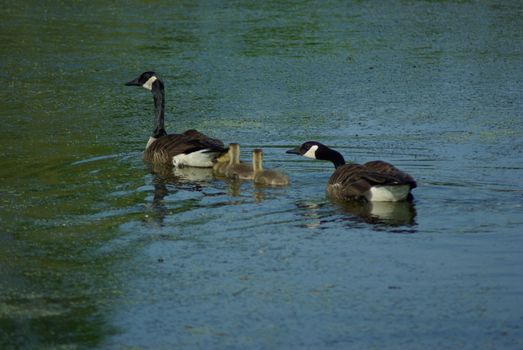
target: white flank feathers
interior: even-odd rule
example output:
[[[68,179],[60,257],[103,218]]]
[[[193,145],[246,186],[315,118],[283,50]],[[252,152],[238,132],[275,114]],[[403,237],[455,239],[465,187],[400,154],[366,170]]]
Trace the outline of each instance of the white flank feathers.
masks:
[[[394,185],[392,186],[373,186],[370,190],[365,193],[365,197],[370,201],[377,201],[375,202],[384,201],[393,201],[391,202],[400,201],[406,199],[410,189],[410,185]]]
[[[181,154],[174,156],[172,160],[172,164],[176,167],[190,166],[191,167],[203,167],[205,168],[213,166],[215,157],[217,156],[216,152],[212,152],[208,149],[205,149],[193,152],[187,154]]]

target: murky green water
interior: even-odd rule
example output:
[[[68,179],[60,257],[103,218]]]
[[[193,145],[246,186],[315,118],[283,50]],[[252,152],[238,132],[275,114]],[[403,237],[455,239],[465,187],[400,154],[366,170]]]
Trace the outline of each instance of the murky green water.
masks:
[[[518,349],[523,347],[523,181],[523,7],[519,1],[458,1],[328,2],[176,1],[50,3],[26,1],[4,3],[0,16],[1,53],[0,204],[0,347],[4,349],[32,348],[197,349],[208,348],[413,349]],[[168,132],[195,128],[228,142],[240,142],[246,158],[254,147],[264,147],[267,166],[288,172],[293,184],[286,188],[266,188],[214,179],[208,172],[174,173],[169,169],[149,169],[141,160],[141,152],[151,130],[152,98],[146,91],[125,87],[122,83],[151,68],[166,80]],[[414,205],[360,206],[330,202],[323,193],[332,166],[285,154],[285,150],[307,140],[324,141],[354,161],[387,160],[412,174],[418,181]]]

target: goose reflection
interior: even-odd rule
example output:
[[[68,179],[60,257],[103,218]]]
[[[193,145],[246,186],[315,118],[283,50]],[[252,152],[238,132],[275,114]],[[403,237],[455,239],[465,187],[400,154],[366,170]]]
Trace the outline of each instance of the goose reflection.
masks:
[[[228,189],[227,194],[232,197],[241,197],[243,191],[243,194],[251,194],[255,202],[261,202],[265,200],[268,195],[267,190],[270,190],[270,186],[265,185],[261,185],[253,182],[235,178],[236,179],[229,179],[227,178],[222,180],[228,185]],[[250,186],[246,186],[247,183],[250,183]]]
[[[232,197],[240,197],[241,195],[241,188],[243,184],[245,181],[238,179],[231,179],[227,178],[223,180],[227,185],[227,194]]]
[[[415,225],[416,211],[414,204],[410,201],[392,202],[379,202],[357,201],[332,201],[345,212],[358,217],[369,224],[382,224],[392,226],[407,226]]]
[[[194,185],[197,189],[201,190],[201,185],[206,182],[211,182],[214,178],[212,168],[178,167],[167,166],[159,164],[155,164],[150,167],[150,171],[155,177],[155,179],[161,182],[176,184],[185,187]]]
[[[262,201],[265,197],[263,189],[256,186],[249,186],[251,182],[236,178],[228,178],[220,177],[213,173],[213,168],[197,168],[193,167],[175,168],[158,164],[147,167],[153,177],[151,183],[154,188],[151,210],[146,216],[147,220],[158,225],[163,226],[164,219],[168,216],[180,212],[189,211],[201,207],[201,198],[205,197],[220,196],[230,197],[222,202],[213,205],[236,204],[242,204],[246,198],[242,198],[242,194],[249,194],[252,190],[255,201]],[[176,195],[176,201],[165,198]]]
[[[212,168],[199,168],[189,167],[177,168],[160,164],[154,164],[149,167],[149,172],[153,175],[152,184],[154,188],[153,200],[151,205],[152,209],[152,213],[147,217],[152,221],[162,226],[165,217],[173,212],[186,211],[198,207],[199,201],[193,197],[189,197],[176,203],[176,207],[170,209],[166,204],[165,199],[168,195],[172,195],[181,190],[191,192],[203,192],[205,185],[214,179],[213,175]]]
[[[338,201],[331,199],[330,202],[323,202],[319,203],[298,201],[296,204],[305,220],[298,226],[313,229],[326,229],[332,224],[341,224],[350,228],[361,227],[362,224],[371,224],[375,230],[389,230],[392,232],[397,232],[414,233],[412,227],[416,225],[416,210],[414,205],[411,201],[393,202],[344,201]],[[334,204],[334,209],[330,204]]]

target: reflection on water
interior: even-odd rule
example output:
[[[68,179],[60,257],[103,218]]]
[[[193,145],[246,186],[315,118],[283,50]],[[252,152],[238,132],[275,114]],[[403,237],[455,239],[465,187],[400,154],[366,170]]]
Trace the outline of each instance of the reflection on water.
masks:
[[[389,202],[348,201],[344,202],[337,201],[338,206],[346,213],[352,215],[356,215],[369,224],[383,224],[392,226],[415,225],[416,210],[414,205],[411,201]]]
[[[414,233],[416,224],[415,220],[416,214],[415,206],[411,201],[391,202],[344,201],[337,201],[333,200],[329,202],[318,203],[306,201],[299,201],[295,204],[300,210],[301,215],[307,219],[306,224],[300,224],[301,227],[325,229],[329,228],[332,223],[341,224],[348,228],[354,228],[361,227],[362,223],[372,225],[374,230],[381,230],[386,229],[390,232],[395,232]],[[334,204],[334,208],[331,204],[330,203]]]
[[[155,164],[153,165],[149,165],[149,169],[152,174],[155,175],[155,183],[160,182],[178,184],[183,186],[190,185],[195,186],[195,190],[201,190],[201,185],[209,182],[214,179],[212,168],[206,168],[184,167],[178,168],[161,164]]]
[[[257,204],[268,198],[273,198],[278,195],[278,189],[271,186],[256,184],[251,181],[225,177],[216,175],[211,168],[196,168],[192,167],[174,168],[170,166],[158,164],[153,165],[148,165],[148,170],[153,176],[151,182],[153,189],[153,197],[151,205],[152,213],[147,215],[150,220],[162,226],[165,218],[169,215],[173,215],[178,212],[184,211],[188,211],[206,206],[200,202],[202,200],[186,194],[191,192],[200,193],[202,197],[210,197],[217,196],[221,197],[226,196],[234,198],[241,197],[252,197]],[[186,193],[177,201],[175,206],[166,204],[165,198],[176,194],[181,191]],[[241,204],[244,200],[238,200],[230,199],[225,202],[220,202],[220,205],[226,204]],[[215,191],[219,186],[218,183],[224,184],[227,192]]]
[[[188,198],[177,202],[177,206],[175,211],[165,204],[165,198],[170,195],[174,195],[178,191],[203,192],[206,184],[214,179],[212,169],[206,168],[194,168],[190,167],[176,168],[161,164],[149,165],[149,170],[153,176],[152,183],[154,189],[153,193],[152,206],[153,211],[151,215],[151,220],[162,226],[166,216],[175,212],[184,211],[189,211],[199,206],[199,200],[192,198]]]
[[[310,1],[158,1],[127,2],[124,7],[97,2],[16,1],[0,12],[3,94],[0,179],[0,349],[21,348],[155,348],[402,348],[463,348],[522,348],[521,310],[522,290],[521,218],[523,107],[521,58],[523,30],[522,1],[386,1]],[[143,68],[158,70],[169,81],[167,115],[170,130],[199,129],[223,140],[267,149],[269,166],[281,166],[294,180],[289,188],[265,188],[246,182],[215,178],[206,169],[145,169],[139,153],[150,128],[151,97],[130,92],[120,83]],[[325,198],[324,187],[329,170],[322,164],[286,158],[283,151],[307,138],[326,141],[356,160],[387,159],[419,179],[415,203],[335,203]],[[420,232],[415,235],[367,234],[373,232]]]

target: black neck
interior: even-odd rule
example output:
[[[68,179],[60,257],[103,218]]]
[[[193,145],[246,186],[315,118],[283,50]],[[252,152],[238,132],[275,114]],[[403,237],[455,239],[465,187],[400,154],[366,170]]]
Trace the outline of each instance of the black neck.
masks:
[[[336,169],[337,168],[345,164],[345,162],[344,158],[341,154],[336,151],[332,151],[336,153],[336,157],[331,159]]]
[[[320,154],[319,155],[319,159],[328,160],[332,162],[336,168],[345,164],[345,161],[343,156],[338,152],[327,147],[324,148],[319,150],[318,150]]]
[[[165,107],[164,90],[164,84],[158,79],[152,83],[152,92],[154,100],[155,110],[155,128],[152,135],[154,138],[158,138],[167,134],[165,130],[164,121],[164,111]]]

